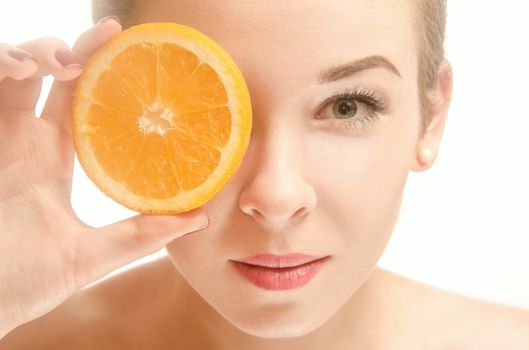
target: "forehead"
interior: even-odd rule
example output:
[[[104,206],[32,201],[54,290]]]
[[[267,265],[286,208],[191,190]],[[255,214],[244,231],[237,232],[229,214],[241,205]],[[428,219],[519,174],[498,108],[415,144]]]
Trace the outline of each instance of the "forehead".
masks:
[[[192,26],[214,39],[230,53],[247,77],[258,79],[260,84],[269,84],[275,86],[262,86],[264,90],[278,89],[277,82],[287,91],[299,88],[300,84],[317,84],[317,75],[322,69],[372,55],[385,55],[397,68],[404,79],[414,78],[416,66],[413,13],[410,0],[261,0],[257,1],[227,0],[153,0],[140,10],[141,21],[170,21]]]

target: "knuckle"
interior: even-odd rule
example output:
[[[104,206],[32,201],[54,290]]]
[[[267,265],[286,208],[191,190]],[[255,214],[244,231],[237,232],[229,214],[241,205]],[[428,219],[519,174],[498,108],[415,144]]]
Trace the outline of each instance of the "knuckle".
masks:
[[[4,74],[2,75],[11,76],[18,71],[17,66],[16,68],[16,63],[11,60],[8,59],[3,57],[0,57],[0,71]]]
[[[35,65],[29,66],[19,64],[5,63],[0,61],[0,71],[4,77],[8,77],[16,81],[24,80],[29,78],[35,73],[38,68],[39,67]]]
[[[137,223],[133,220],[131,223],[130,232],[130,236],[135,245],[141,248],[141,247],[145,247],[147,244],[146,236],[141,229]]]
[[[12,45],[0,43],[0,71],[4,77],[8,77],[17,80],[22,80],[28,78],[38,70],[38,63],[36,58],[28,51]]]
[[[143,219],[140,215],[128,221],[128,237],[130,238],[131,244],[142,250],[147,249],[152,245],[153,241],[153,235],[149,233],[149,231],[141,221],[143,221]]]
[[[69,50],[69,46],[66,42],[59,38],[53,37],[43,37],[36,39],[19,44],[17,47],[30,53],[40,61],[43,62],[48,62],[53,60],[56,51],[61,48]]]
[[[16,46],[23,47],[37,47],[50,48],[54,48],[57,46],[68,46],[65,41],[57,37],[50,36],[46,36],[24,42]]]
[[[26,71],[18,69],[10,69],[10,70],[6,72],[8,76],[14,80],[21,81],[19,80],[23,80],[29,76],[29,75]]]
[[[14,46],[9,44],[0,42],[0,56],[3,57],[7,52],[8,51],[15,48]]]

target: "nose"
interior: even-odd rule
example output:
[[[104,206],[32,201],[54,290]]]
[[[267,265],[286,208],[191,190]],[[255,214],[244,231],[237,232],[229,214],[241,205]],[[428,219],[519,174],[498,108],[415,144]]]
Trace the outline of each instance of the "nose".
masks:
[[[314,209],[317,201],[313,187],[306,181],[303,166],[307,157],[300,146],[299,137],[292,137],[288,132],[288,128],[275,132],[270,136],[257,140],[253,135],[245,157],[245,167],[249,169],[247,185],[243,188],[239,200],[239,205],[242,212],[252,217],[263,229],[273,232],[280,232],[297,223]]]

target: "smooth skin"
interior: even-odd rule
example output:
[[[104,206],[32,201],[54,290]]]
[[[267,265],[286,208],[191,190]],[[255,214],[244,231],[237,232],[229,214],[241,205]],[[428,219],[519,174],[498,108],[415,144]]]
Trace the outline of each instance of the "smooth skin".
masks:
[[[42,241],[21,258],[10,246],[27,246],[12,231],[35,237],[43,225],[20,230],[24,217],[12,222],[10,230],[2,230],[2,265],[12,272],[1,279],[12,283],[0,291],[11,297],[34,295],[19,301],[16,312],[9,308],[8,333],[0,342],[0,349],[251,349],[303,349],[529,349],[529,317],[527,311],[466,298],[401,277],[376,267],[397,218],[403,188],[409,171],[425,171],[435,162],[447,115],[452,89],[451,65],[445,59],[439,68],[437,85],[428,93],[432,122],[424,133],[419,133],[417,67],[408,2],[387,0],[272,2],[157,0],[141,11],[141,21],[170,21],[190,25],[210,35],[231,53],[241,68],[249,86],[255,121],[248,151],[235,177],[217,196],[201,208],[211,217],[208,229],[181,237],[165,237],[148,249],[122,253],[131,260],[166,243],[168,257],[136,268],[79,292],[79,287],[94,280],[127,259],[116,256],[115,247],[104,252],[110,236],[120,234],[119,223],[108,227],[86,245],[81,262],[94,255],[91,263],[111,262],[94,270],[83,263],[82,283],[71,283],[67,293],[59,277],[46,284],[41,279],[55,271],[69,271],[78,259],[61,260],[42,272],[42,265],[56,260],[41,254]],[[233,270],[228,260],[267,251],[283,253],[299,251],[332,256],[319,274],[304,288],[284,293],[274,293],[255,288]],[[374,125],[354,131],[312,124],[318,102],[351,85],[383,94],[388,107]],[[313,77],[323,67],[374,54],[384,54],[400,71],[400,78],[382,68],[371,69],[333,86],[317,86]],[[60,198],[49,196],[36,202],[32,196],[18,206],[42,209],[44,222],[55,223],[55,217],[69,217],[78,229],[75,238],[86,244],[95,229],[82,226],[69,205],[71,166],[55,178],[68,180]],[[72,50],[81,61],[121,29],[116,21],[108,20],[82,36]],[[50,98],[58,106],[68,106],[74,75],[55,85]],[[69,116],[59,107],[52,114],[62,116],[48,128],[63,136]],[[138,228],[133,235],[143,241],[164,230],[154,224]],[[49,151],[61,160],[71,140],[63,141]],[[5,176],[9,190],[22,187],[20,178],[10,173]],[[48,246],[51,252],[67,238],[51,236]],[[3,205],[2,220],[11,219],[18,211]],[[184,221],[163,221],[167,230],[184,227]],[[50,203],[57,203],[53,208],[68,208],[57,215],[48,215]],[[90,49],[80,50],[83,36],[91,37]],[[421,155],[426,147],[433,153],[426,161]],[[332,108],[325,107],[326,118],[332,117]],[[26,158],[39,159],[26,151]],[[30,97],[30,89],[19,92]],[[24,168],[15,174],[27,174]]]

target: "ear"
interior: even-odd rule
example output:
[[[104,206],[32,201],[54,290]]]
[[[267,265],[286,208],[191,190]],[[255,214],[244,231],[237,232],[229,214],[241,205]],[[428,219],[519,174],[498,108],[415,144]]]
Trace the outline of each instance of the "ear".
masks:
[[[437,75],[437,80],[434,86],[428,91],[427,96],[428,100],[426,112],[429,114],[430,122],[419,136],[415,152],[415,159],[413,162],[411,171],[419,172],[424,171],[430,168],[433,164],[437,156],[441,139],[443,132],[447,116],[452,94],[452,86],[453,82],[451,65],[445,57],[439,67]]]

